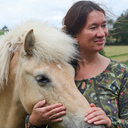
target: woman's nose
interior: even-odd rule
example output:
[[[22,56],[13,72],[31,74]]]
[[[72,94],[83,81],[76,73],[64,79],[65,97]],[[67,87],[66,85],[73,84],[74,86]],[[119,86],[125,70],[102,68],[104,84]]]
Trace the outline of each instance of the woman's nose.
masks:
[[[99,28],[97,32],[97,37],[103,37],[107,34],[105,34],[105,30],[103,28]]]

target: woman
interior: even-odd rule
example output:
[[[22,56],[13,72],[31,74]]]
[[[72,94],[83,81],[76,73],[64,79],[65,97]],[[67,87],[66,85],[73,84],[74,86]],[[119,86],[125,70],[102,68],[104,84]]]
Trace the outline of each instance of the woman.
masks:
[[[104,124],[106,128],[128,128],[128,68],[122,64],[115,61],[109,59],[99,54],[99,51],[103,50],[105,43],[106,38],[108,34],[108,30],[106,25],[105,12],[103,9],[96,4],[90,1],[79,1],[72,6],[67,13],[63,20],[63,24],[65,27],[65,32],[73,37],[78,43],[78,47],[81,54],[81,58],[79,58],[77,62],[72,62],[72,65],[75,67],[76,71],[75,81],[77,86],[80,91],[86,98],[89,102],[92,108],[87,111],[84,121],[86,121],[89,123],[100,124]],[[55,108],[60,110],[56,111],[56,115],[58,115],[56,120],[50,120],[50,122],[57,122],[62,121],[61,116],[65,114],[65,108],[63,105],[63,111],[56,106]],[[33,116],[36,109],[33,109],[33,113],[30,117],[34,117],[32,121],[30,118],[30,122],[33,124],[34,120],[38,122],[34,124],[38,124],[40,117]],[[49,120],[45,121],[47,125],[47,123]],[[50,110],[53,111],[52,107]],[[43,103],[41,106],[43,107]],[[36,108],[39,108],[40,104],[39,106]],[[43,124],[42,122],[40,126]]]

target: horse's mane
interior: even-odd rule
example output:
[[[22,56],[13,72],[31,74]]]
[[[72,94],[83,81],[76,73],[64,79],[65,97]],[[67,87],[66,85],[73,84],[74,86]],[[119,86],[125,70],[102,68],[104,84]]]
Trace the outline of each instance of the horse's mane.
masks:
[[[38,58],[43,58],[45,62],[46,61],[65,62],[69,61],[74,58],[77,54],[78,53],[75,47],[75,41],[69,37],[69,36],[58,30],[56,28],[50,27],[44,23],[40,22],[42,21],[32,20],[30,20],[15,27],[8,33],[1,37],[0,38],[0,81],[1,87],[4,83],[4,81],[8,81],[9,66],[12,55],[20,48],[23,43],[27,32],[33,29],[36,42],[34,46],[34,51],[33,49],[34,56],[36,56]]]

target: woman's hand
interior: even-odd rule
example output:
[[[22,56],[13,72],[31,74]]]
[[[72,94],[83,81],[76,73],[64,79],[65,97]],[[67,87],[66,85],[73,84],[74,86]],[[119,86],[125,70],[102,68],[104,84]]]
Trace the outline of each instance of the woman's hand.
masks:
[[[92,109],[90,109],[86,112],[84,121],[90,124],[93,123],[96,125],[101,125],[102,124],[106,126],[106,128],[110,128],[111,127],[111,123],[112,123],[110,119],[100,107],[96,107],[93,103],[90,104],[91,108]]]
[[[32,113],[29,118],[29,121],[32,125],[40,127],[41,126],[44,124],[55,123],[53,122],[58,122],[62,121],[61,115],[62,116],[66,114],[66,109],[63,105],[59,103],[55,104],[45,107],[42,107],[45,105],[46,101],[44,99],[43,101],[39,101],[33,108]]]

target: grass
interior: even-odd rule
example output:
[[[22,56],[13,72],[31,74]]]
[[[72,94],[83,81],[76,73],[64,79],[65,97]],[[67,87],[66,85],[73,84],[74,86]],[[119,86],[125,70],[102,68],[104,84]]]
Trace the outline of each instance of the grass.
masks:
[[[5,33],[2,31],[0,31],[0,35],[3,35]]]
[[[128,45],[126,46],[105,46],[105,49],[104,47],[105,54],[107,57],[117,61],[125,63],[127,66],[128,64]]]

